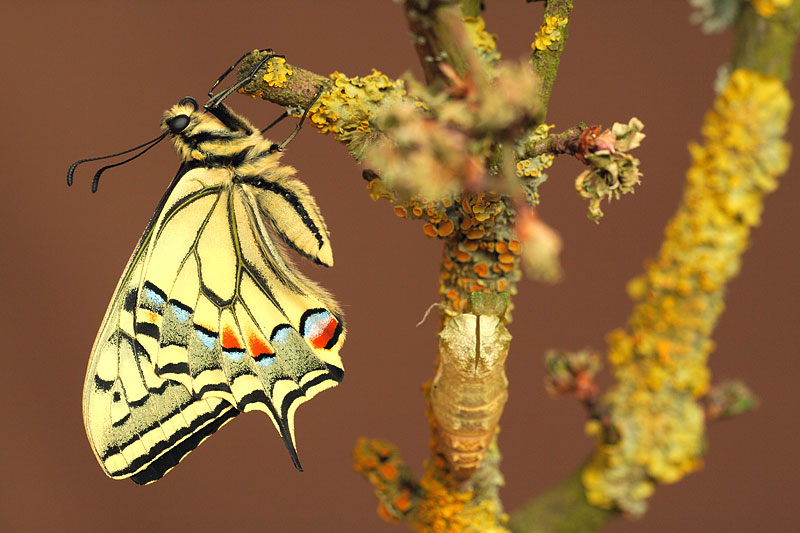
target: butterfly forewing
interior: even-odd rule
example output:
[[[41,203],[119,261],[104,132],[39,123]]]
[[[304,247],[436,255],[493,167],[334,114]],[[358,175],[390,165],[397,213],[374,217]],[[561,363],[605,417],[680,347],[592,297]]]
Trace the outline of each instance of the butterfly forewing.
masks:
[[[228,129],[215,118],[180,105],[164,115],[183,113],[191,116],[190,126],[174,140],[186,161],[134,253],[119,284],[93,348],[84,395],[84,412],[87,432],[100,463],[111,477],[131,477],[139,484],[159,479],[202,441],[241,411],[261,410],[271,418],[299,469],[294,442],[294,412],[301,403],[341,381],[343,372],[338,350],[345,336],[336,303],[323,290],[294,269],[271,236],[280,235],[288,245],[318,263],[332,265],[329,237],[318,209],[304,184],[292,178],[293,169],[278,165],[279,154],[269,150],[271,144],[256,133]]]
[[[147,233],[134,253],[116,292],[95,343],[84,389],[84,419],[88,436],[100,464],[108,475],[115,478],[133,477],[138,482],[145,483],[159,478],[205,438],[239,412],[220,401],[213,403],[195,400],[182,384],[161,379],[154,373],[146,351],[135,339],[134,326],[135,306],[144,257],[141,251],[151,235]]]

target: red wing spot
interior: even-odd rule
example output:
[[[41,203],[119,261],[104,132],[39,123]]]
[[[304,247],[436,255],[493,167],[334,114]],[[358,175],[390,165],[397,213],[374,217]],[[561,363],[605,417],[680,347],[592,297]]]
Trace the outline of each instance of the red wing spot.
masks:
[[[241,350],[242,347],[237,337],[233,331],[230,327],[226,325],[223,330],[222,341],[222,345],[223,349],[234,349]]]
[[[251,333],[248,337],[247,341],[251,352],[255,358],[259,357],[262,354],[272,354],[274,353],[270,346],[259,337],[255,334]]]
[[[333,336],[339,323],[334,319],[330,318],[324,329],[320,333],[320,334],[312,339],[310,339],[314,348],[321,349],[326,347],[326,346]]]
[[[157,313],[150,311],[148,315],[149,322],[154,324],[158,322],[159,318],[159,316]]]

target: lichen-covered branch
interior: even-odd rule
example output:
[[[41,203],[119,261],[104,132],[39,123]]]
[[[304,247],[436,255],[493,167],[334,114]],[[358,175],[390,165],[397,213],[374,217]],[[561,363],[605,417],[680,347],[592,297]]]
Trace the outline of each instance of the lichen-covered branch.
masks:
[[[700,467],[704,443],[704,415],[698,400],[709,388],[709,372],[706,362],[713,346],[710,336],[723,307],[726,283],[738,273],[741,255],[747,247],[750,228],[759,222],[764,195],[777,187],[776,177],[784,172],[788,163],[788,145],[782,140],[792,103],[779,79],[739,68],[734,72],[704,124],[704,145],[690,145],[693,160],[682,204],[666,229],[666,239],[658,256],[646,273],[629,284],[630,293],[638,302],[626,329],[614,331],[609,337],[609,357],[618,383],[605,398],[621,437],[616,443],[599,442],[599,449],[583,476],[590,503],[641,514],[656,482],[672,483]]]
[[[426,496],[422,488],[400,456],[398,450],[393,444],[379,440],[361,438],[357,443],[353,453],[355,470],[363,475],[373,486],[379,502],[378,513],[383,519],[392,522],[408,521],[414,524],[417,511],[418,502]]]
[[[428,86],[435,89],[442,89],[448,85],[448,81],[442,70],[441,65],[449,65],[459,76],[469,72],[473,75],[477,75],[475,61],[477,53],[486,63],[495,63],[500,57],[496,49],[494,37],[486,32],[483,20],[480,16],[480,2],[452,0],[409,0],[404,3],[405,12],[413,43],[423,69]]]
[[[776,71],[788,76],[786,69],[777,69],[769,54],[755,48],[744,55],[734,54],[734,70],[703,125],[704,143],[690,145],[693,163],[687,175],[687,186],[678,212],[669,223],[660,253],[644,275],[634,280],[628,288],[638,302],[626,328],[611,332],[608,355],[618,382],[604,399],[616,431],[613,438],[594,420],[586,428],[598,436],[598,449],[581,475],[589,503],[608,509],[642,514],[656,483],[672,483],[701,466],[704,446],[704,422],[707,414],[751,408],[752,403],[740,389],[709,394],[709,372],[705,362],[714,345],[710,336],[722,310],[726,284],[738,273],[741,257],[747,246],[750,228],[759,223],[764,195],[776,188],[776,178],[787,169],[789,146],[783,141],[792,101]],[[765,41],[772,23],[797,27],[798,1],[783,13],[794,17],[793,25],[779,20],[737,25],[737,32],[758,32],[761,37],[737,34],[737,42],[748,41],[748,47],[781,48],[778,57],[792,56],[794,40]],[[546,510],[536,500],[512,519],[514,525],[524,517],[530,531],[540,531],[541,524],[552,522]],[[579,497],[574,486],[568,497],[580,508]],[[562,485],[544,496],[544,500],[565,491]],[[763,66],[749,62],[758,57],[765,58]],[[600,526],[586,523],[584,532]],[[749,68],[740,68],[743,60]]]
[[[532,46],[531,63],[534,72],[540,77],[542,82],[539,93],[543,108],[547,109],[552,88],[555,82],[561,55],[565,47],[568,36],[569,16],[573,7],[573,0],[547,0],[545,8],[545,22],[536,33]]]
[[[583,133],[590,127],[581,122],[575,126],[569,128],[557,134],[550,134],[541,140],[530,138],[521,143],[518,148],[519,158],[524,159],[532,158],[547,154],[556,155],[566,154],[573,155],[586,152],[589,148],[584,139]]]
[[[434,57],[437,69],[426,69],[430,88],[412,90],[420,105],[395,106],[381,117],[379,126],[391,141],[375,143],[366,158],[381,177],[370,181],[372,195],[392,201],[399,216],[426,219],[425,234],[445,240],[440,288],[445,319],[450,319],[442,334],[436,377],[427,393],[432,434],[432,459],[427,463],[425,480],[440,502],[417,516],[413,527],[427,531],[504,531],[498,491],[501,479],[495,433],[506,395],[503,356],[489,366],[491,351],[485,343],[494,338],[492,332],[505,332],[506,304],[498,316],[486,317],[466,312],[477,294],[515,293],[521,246],[514,233],[514,211],[506,194],[510,188],[504,166],[513,168],[513,153],[507,147],[498,169],[489,168],[498,146],[510,146],[518,135],[538,122],[539,110],[534,76],[515,65],[492,66],[497,57],[493,38],[489,39],[479,18],[463,19],[454,6],[432,3],[423,11],[417,2],[405,3],[417,49],[433,46],[421,55],[422,59]],[[489,368],[495,379],[474,380]],[[461,327],[472,319],[474,325],[471,332]],[[456,349],[472,342],[473,349]],[[507,350],[508,338],[499,344]]]
[[[428,462],[423,478],[416,481],[394,445],[381,440],[360,439],[354,451],[355,469],[367,478],[374,488],[379,504],[377,514],[389,522],[406,524],[415,531],[422,533],[434,531],[444,533],[508,533],[503,524],[505,518],[490,499],[478,497],[474,490],[452,491],[436,466],[436,457]],[[490,453],[496,453],[496,447]]]
[[[783,81],[788,81],[800,26],[800,2],[787,0],[757,0],[752,3],[748,2],[742,3],[742,10],[736,22],[736,35],[731,62],[737,68],[753,70],[769,76],[774,76]]]
[[[582,124],[569,129],[561,134],[550,136],[548,131],[551,126],[541,125],[517,144],[517,155],[516,174],[522,179],[522,184],[528,191],[528,202],[534,206],[538,201],[538,186],[545,180],[542,171],[552,165],[555,154],[571,154],[589,167],[576,178],[575,187],[580,196],[589,200],[589,218],[597,222],[603,215],[600,205],[603,199],[618,199],[621,195],[631,193],[640,181],[639,160],[628,152],[638,147],[645,135],[641,132],[644,126],[635,116],[626,124],[616,123],[609,129],[604,130],[599,126],[588,127]]]
[[[268,61],[265,66],[263,75],[240,89],[241,93],[272,102],[284,107],[299,109],[304,109],[310,105],[319,88],[327,88],[331,86],[331,80],[327,77],[287,63],[283,58],[275,58]],[[255,50],[249,56],[242,60],[239,72],[240,79],[251,72],[267,53]]]
[[[308,122],[322,133],[330,133],[337,140],[345,144],[357,162],[361,160],[366,150],[380,133],[374,122],[381,111],[401,102],[407,102],[412,106],[414,101],[408,97],[404,81],[393,80],[376,70],[366,76],[349,77],[336,71],[327,78],[285,63],[280,57],[267,61],[264,75],[243,87],[240,92],[255,97],[259,97],[286,107],[297,117],[311,104],[318,92],[323,89],[318,98],[309,111]],[[255,51],[241,63],[240,76],[247,74],[263,56],[263,52]]]

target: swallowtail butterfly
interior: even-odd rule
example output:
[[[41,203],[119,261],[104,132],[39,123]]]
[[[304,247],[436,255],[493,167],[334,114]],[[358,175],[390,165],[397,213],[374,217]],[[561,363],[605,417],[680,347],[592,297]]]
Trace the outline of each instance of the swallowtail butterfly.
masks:
[[[345,336],[340,310],[330,295],[295,269],[275,237],[318,265],[333,266],[332,250],[326,225],[306,185],[294,178],[295,170],[280,163],[281,151],[247,121],[222,104],[222,100],[252,78],[272,55],[268,53],[248,77],[215,96],[201,109],[193,98],[185,98],[164,113],[161,123],[163,135],[144,145],[139,155],[170,135],[183,162],[157,208],[120,279],[92,349],[84,388],[83,415],[89,441],[103,470],[112,478],[130,478],[142,485],[159,479],[204,440],[239,413],[254,410],[264,411],[275,425],[297,468],[301,469],[295,446],[294,413],[299,405],[341,381],[344,369],[338,353]],[[69,169],[68,184],[76,167],[81,160]],[[215,83],[214,87],[234,68],[235,64]]]

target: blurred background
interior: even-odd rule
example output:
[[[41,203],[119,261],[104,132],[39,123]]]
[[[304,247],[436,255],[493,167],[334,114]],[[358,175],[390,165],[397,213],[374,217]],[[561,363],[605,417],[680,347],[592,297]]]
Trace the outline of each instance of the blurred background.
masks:
[[[81,394],[89,351],[114,287],[135,244],[178,165],[178,157],[166,142],[131,164],[106,173],[95,196],[90,193],[91,167],[79,170],[74,188],[65,187],[65,170],[74,159],[124,150],[156,135],[162,111],[187,94],[202,99],[215,78],[244,51],[272,46],[294,64],[322,74],[366,75],[374,67],[395,78],[408,70],[421,77],[400,5],[366,0],[331,2],[4,2],[1,37],[5,77],[0,109],[6,125],[0,145],[3,174],[0,243],[0,333],[8,342],[3,350],[0,526],[4,531],[104,530],[395,531],[377,517],[372,487],[352,470],[352,448],[360,435],[392,440],[417,475],[428,455],[428,431],[420,385],[432,377],[437,319],[414,326],[436,300],[441,244],[424,236],[421,223],[397,218],[388,203],[371,201],[357,166],[338,143],[305,127],[282,159],[295,167],[318,201],[332,234],[336,267],[330,271],[303,263],[304,272],[334,293],[344,308],[350,333],[341,353],[346,366],[345,382],[301,407],[296,418],[298,448],[306,472],[296,472],[271,422],[262,413],[242,415],[201,446],[162,480],[146,488],[105,478],[91,451],[82,424]],[[549,399],[542,385],[545,349],[605,348],[604,334],[626,322],[631,306],[623,287],[657,251],[665,224],[676,208],[688,162],[687,141],[698,138],[704,112],[711,105],[717,68],[729,58],[731,33],[707,37],[690,24],[688,2],[611,1],[577,3],[547,119],[560,131],[580,121],[607,126],[637,116],[645,123],[646,141],[634,154],[642,161],[643,182],[634,195],[603,206],[606,215],[598,226],[586,218],[586,203],[575,194],[572,182],[582,168],[576,161],[558,159],[541,191],[541,216],[562,234],[565,280],[554,287],[522,280],[510,330],[514,337],[507,367],[511,396],[501,421],[505,504],[509,511],[566,476],[592,449],[582,408],[573,399]],[[743,378],[761,398],[757,412],[710,426],[705,468],[675,485],[658,488],[647,515],[636,523],[617,519],[607,531],[791,531],[797,528],[798,431],[797,342],[799,193],[796,156],[778,191],[768,198],[762,226],[756,230],[740,276],[731,284],[725,312],[714,334],[718,349],[710,356],[714,379]],[[487,1],[486,22],[505,58],[525,57],[541,21],[542,5]],[[276,106],[235,95],[226,102],[258,125],[265,125],[281,112]],[[269,133],[282,140],[294,125],[287,120]],[[790,141],[800,141],[794,118]],[[795,78],[791,91],[798,98],[800,85]]]

